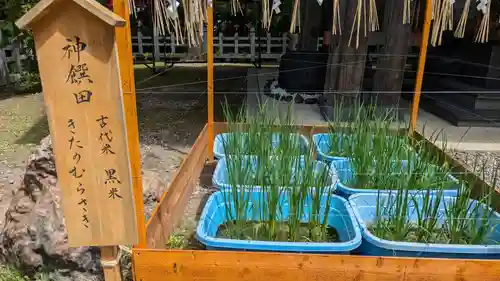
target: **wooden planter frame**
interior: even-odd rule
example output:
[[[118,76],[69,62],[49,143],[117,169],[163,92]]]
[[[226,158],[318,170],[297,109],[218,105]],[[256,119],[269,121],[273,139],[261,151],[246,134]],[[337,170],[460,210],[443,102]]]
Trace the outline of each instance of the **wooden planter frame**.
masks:
[[[350,281],[500,281],[500,261],[492,260],[444,259],[353,256],[347,255],[301,254],[265,252],[221,251],[195,250],[168,250],[164,249],[170,235],[179,224],[190,197],[208,158],[210,146],[208,125],[204,127],[189,153],[179,168],[167,191],[164,195],[146,225],[148,249],[133,248],[133,264],[136,281],[179,280],[210,280],[231,281],[254,280],[325,280]],[[427,147],[440,155],[442,160],[458,167],[456,172],[464,172],[472,179],[478,179],[475,175],[469,172],[457,162],[428,141]],[[320,132],[327,132],[327,126],[297,126],[297,130],[307,136]],[[214,122],[215,134],[226,131],[226,123]],[[479,180],[476,187],[478,191],[492,188]],[[499,193],[495,192],[495,206],[500,206]],[[417,132],[414,138],[423,139]]]

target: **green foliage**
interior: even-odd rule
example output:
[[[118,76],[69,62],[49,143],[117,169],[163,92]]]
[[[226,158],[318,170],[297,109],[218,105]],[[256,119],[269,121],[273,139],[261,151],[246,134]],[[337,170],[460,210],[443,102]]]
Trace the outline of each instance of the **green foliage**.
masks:
[[[26,30],[21,30],[15,25],[15,21],[18,19],[38,2],[38,0],[0,0],[0,30],[2,33],[2,40],[0,43],[0,47],[2,47],[11,44],[14,40],[19,40],[28,47],[33,47],[33,40],[32,36],[30,32]]]
[[[32,92],[39,91],[40,85],[40,80],[36,60],[33,36],[29,30],[21,30],[15,25],[15,21],[35,5],[40,0],[0,0],[0,33],[2,34],[0,42],[0,48],[11,44],[14,42],[20,42],[26,58],[23,68],[25,71],[21,73],[21,77],[16,86],[18,86],[20,91],[26,92]]]
[[[47,273],[42,271],[37,273],[32,277],[30,277],[25,274],[20,270],[12,266],[6,265],[0,265],[0,281],[50,281],[50,280]]]
[[[19,91],[24,92],[40,92],[41,90],[41,84],[40,77],[38,72],[30,71],[23,71],[19,80],[20,81],[17,81],[16,85]]]

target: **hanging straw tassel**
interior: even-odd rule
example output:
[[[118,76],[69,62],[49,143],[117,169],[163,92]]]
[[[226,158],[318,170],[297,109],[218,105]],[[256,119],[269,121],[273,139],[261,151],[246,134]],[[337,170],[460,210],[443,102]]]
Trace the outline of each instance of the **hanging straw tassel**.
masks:
[[[296,29],[297,17],[299,6],[299,4],[300,0],[295,0],[294,5],[291,21],[289,32],[292,34],[295,34]]]
[[[243,16],[243,12],[241,6],[241,2],[240,4],[239,0],[231,0],[230,3],[231,13],[232,15],[236,15],[238,12],[239,11]]]
[[[353,38],[354,32],[356,29],[356,48],[360,47],[359,46],[359,37],[361,33],[361,22],[363,19],[363,26],[364,28],[363,33],[366,38],[368,31],[377,31],[379,28],[379,24],[377,11],[376,4],[375,0],[357,0],[357,5],[355,14],[348,43],[349,47]],[[368,18],[366,9],[367,3],[364,1],[369,1],[368,4]]]
[[[475,41],[477,43],[484,43],[488,42],[489,32],[490,12],[491,0],[486,0],[485,6],[484,9],[481,9],[483,12],[483,16],[479,27],[478,33],[476,34]],[[478,5],[478,9],[480,9],[479,6]]]
[[[262,15],[263,29],[264,27],[267,31],[268,30],[271,24],[272,14],[272,10],[269,4],[269,0],[261,0],[262,2]]]
[[[441,2],[447,0],[432,0],[432,8],[433,6],[432,13],[432,19],[435,20],[440,13]]]
[[[454,36],[457,38],[463,38],[465,33],[466,25],[468,17],[470,4],[471,0],[466,0],[465,5],[462,12],[461,16],[456,28],[455,29]]]
[[[434,20],[431,39],[432,46],[441,45],[442,41],[442,35],[444,31],[449,30],[453,30],[453,0],[441,0],[441,7],[437,16]]]
[[[369,31],[373,32],[379,30],[379,24],[377,8],[375,0],[369,0]],[[403,0],[406,1],[410,1],[408,0]]]
[[[403,0],[404,2],[403,20],[403,24],[410,24],[411,22],[411,15],[412,11],[411,8],[412,0]]]
[[[355,28],[356,30],[356,50],[359,46],[359,37],[361,25],[361,18],[362,8],[364,0],[357,0],[357,5],[355,14],[353,22],[349,39],[348,44],[348,46],[351,46],[351,42]]]
[[[333,11],[332,30],[332,34],[337,34],[337,28],[340,35],[342,34],[341,30],[340,11],[340,0],[333,0]]]

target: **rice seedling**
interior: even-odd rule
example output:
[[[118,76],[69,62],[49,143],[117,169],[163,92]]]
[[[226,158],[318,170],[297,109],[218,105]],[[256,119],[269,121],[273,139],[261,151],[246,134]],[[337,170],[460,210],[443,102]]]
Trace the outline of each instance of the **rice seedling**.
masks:
[[[269,106],[265,104],[260,105],[255,114],[249,114],[244,109],[240,109],[239,113],[233,114],[226,102],[223,106],[223,110],[228,124],[228,133],[222,138],[224,149],[226,155],[234,155],[238,153],[242,153],[246,155],[268,155],[273,154],[280,155],[284,151],[296,153],[293,155],[286,155],[289,156],[299,155],[304,152],[305,147],[299,135],[296,133],[292,118],[292,114],[288,113],[283,116],[273,117],[267,114],[269,110],[273,111],[277,111],[278,103],[273,103]],[[294,146],[292,150],[288,151],[289,146]],[[291,107],[289,107],[288,111],[291,111]],[[277,130],[277,126],[281,127]]]
[[[389,197],[383,200],[379,191],[377,202],[375,220],[369,228],[376,236],[393,241],[413,242],[441,244],[483,245],[496,244],[500,242],[489,239],[498,220],[493,218],[493,211],[490,207],[492,197],[491,190],[476,196],[476,201],[472,200],[475,183],[462,178],[459,181],[459,189],[457,195],[453,197],[443,197],[443,191],[448,187],[446,181],[438,182],[416,193],[409,192],[410,188],[401,181],[395,190],[391,192]],[[486,166],[479,167],[483,177]],[[496,178],[496,170],[491,178]]]
[[[447,204],[445,203],[444,210],[446,217],[443,227],[446,231],[447,236],[445,238],[449,244],[470,244],[499,243],[499,241],[489,241],[486,239],[493,229],[497,222],[490,220],[493,213],[492,209],[488,208],[492,203],[492,190],[484,191],[476,197],[476,202],[472,201],[475,182],[468,181],[463,178],[461,178],[457,197]],[[473,170],[479,170],[481,178],[486,179],[486,162],[479,163],[476,157],[473,166]],[[498,166],[496,166],[491,176],[492,180],[492,187],[496,186]]]
[[[328,189],[331,185],[330,172],[326,165],[319,165],[314,159],[314,154],[312,149],[306,151],[301,145],[300,140],[295,134],[295,128],[289,113],[274,119],[266,117],[264,110],[252,117],[245,116],[242,112],[235,116],[226,111],[229,132],[245,133],[245,141],[240,141],[238,137],[228,137],[223,141],[224,151],[229,152],[226,158],[227,171],[230,188],[223,192],[223,202],[226,206],[226,223],[219,228],[219,236],[235,239],[278,241],[327,241],[332,237],[328,233],[332,233],[328,226],[328,217],[330,209],[330,193]],[[250,192],[258,187],[259,197],[251,199]],[[245,126],[237,125],[245,122]],[[328,193],[326,201],[324,193]],[[309,217],[305,214],[309,209]],[[248,149],[251,144],[253,149]]]

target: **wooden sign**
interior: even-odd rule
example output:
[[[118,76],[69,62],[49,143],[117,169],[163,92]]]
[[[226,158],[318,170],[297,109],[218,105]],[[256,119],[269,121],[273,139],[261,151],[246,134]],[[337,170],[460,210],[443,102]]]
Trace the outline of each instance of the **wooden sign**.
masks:
[[[37,56],[55,155],[58,183],[62,191],[63,208],[70,246],[78,246],[89,245],[98,246],[128,244],[136,244],[138,239],[130,169],[122,94],[115,38],[115,26],[123,26],[125,21],[94,0],[43,0],[15,23],[21,28],[28,27],[33,31]]]

